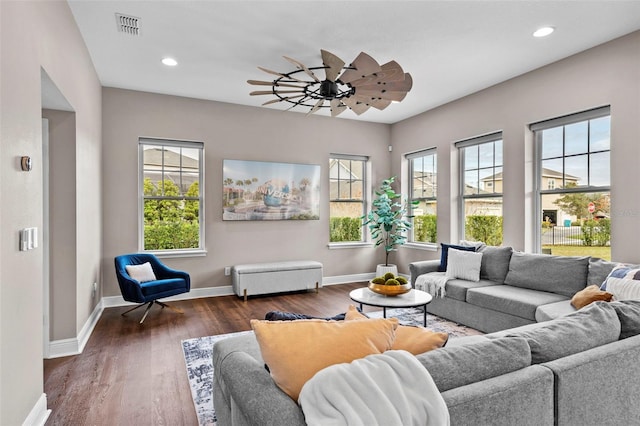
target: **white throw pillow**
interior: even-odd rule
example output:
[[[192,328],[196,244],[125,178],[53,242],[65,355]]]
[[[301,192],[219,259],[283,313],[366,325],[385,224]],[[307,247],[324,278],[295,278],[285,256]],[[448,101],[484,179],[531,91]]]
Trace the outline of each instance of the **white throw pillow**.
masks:
[[[480,280],[480,272],[483,253],[480,252],[466,251],[449,248],[449,251],[447,267],[445,275],[449,278],[454,278],[463,279],[476,282]]]
[[[134,279],[140,282],[153,281],[157,279],[153,271],[151,264],[147,262],[139,265],[126,265],[125,267],[128,274]]]
[[[640,299],[640,281],[634,279],[622,278],[608,277],[606,283],[607,292],[612,293],[615,301],[624,300],[636,300]]]

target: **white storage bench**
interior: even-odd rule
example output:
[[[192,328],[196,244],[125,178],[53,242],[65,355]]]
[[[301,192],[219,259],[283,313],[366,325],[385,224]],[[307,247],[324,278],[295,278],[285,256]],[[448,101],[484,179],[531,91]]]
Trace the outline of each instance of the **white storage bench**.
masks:
[[[311,289],[317,289],[322,286],[322,263],[315,261],[289,261],[235,265],[232,269],[232,287],[238,297],[244,297],[245,302],[248,295],[257,295]]]

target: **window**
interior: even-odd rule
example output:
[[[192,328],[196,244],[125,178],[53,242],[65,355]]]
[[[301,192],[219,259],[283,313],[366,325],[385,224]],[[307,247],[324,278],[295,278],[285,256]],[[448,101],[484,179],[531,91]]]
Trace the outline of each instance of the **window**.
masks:
[[[204,206],[203,189],[203,143],[150,139],[140,139],[139,146],[140,176],[139,180],[140,206],[140,249],[150,251],[181,251],[186,252],[204,249],[203,210]]]
[[[500,245],[502,241],[502,221],[503,155],[503,142],[501,133],[492,134],[455,143],[459,151],[461,182],[460,192],[461,196],[461,234],[464,240],[481,241],[489,245]]]
[[[365,181],[367,157],[335,154],[331,154],[329,161],[330,193],[330,242],[363,242],[363,234],[362,217],[365,213]]]
[[[413,221],[412,234],[410,237],[410,241],[418,243],[435,243],[437,239],[437,158],[436,148],[431,149],[406,155],[409,165],[409,203],[410,207],[414,201],[418,201],[417,206],[411,208],[410,214],[414,216]]]
[[[533,124],[529,127],[534,133],[536,148],[536,172],[538,212],[537,223],[543,223],[538,232],[539,246],[543,252],[561,255],[588,255],[610,259],[610,108],[604,107]],[[555,211],[555,220],[547,221],[544,212]]]

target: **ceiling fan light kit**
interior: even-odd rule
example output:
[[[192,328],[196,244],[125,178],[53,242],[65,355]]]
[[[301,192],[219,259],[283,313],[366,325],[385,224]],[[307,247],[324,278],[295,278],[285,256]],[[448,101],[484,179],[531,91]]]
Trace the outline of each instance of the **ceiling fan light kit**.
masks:
[[[397,62],[391,61],[382,65],[362,51],[349,66],[345,66],[345,62],[335,55],[325,50],[321,50],[322,66],[308,67],[293,58],[283,57],[297,68],[293,71],[282,73],[258,66],[261,71],[278,77],[272,81],[248,80],[249,85],[271,86],[271,90],[259,90],[250,92],[251,96],[272,95],[277,97],[264,102],[262,106],[283,102],[292,104],[287,110],[297,107],[309,108],[308,115],[324,108],[329,108],[333,118],[348,108],[359,116],[371,107],[382,110],[394,102],[401,102],[412,87],[412,79],[410,74],[405,72]],[[325,79],[321,80],[315,72],[324,70]]]

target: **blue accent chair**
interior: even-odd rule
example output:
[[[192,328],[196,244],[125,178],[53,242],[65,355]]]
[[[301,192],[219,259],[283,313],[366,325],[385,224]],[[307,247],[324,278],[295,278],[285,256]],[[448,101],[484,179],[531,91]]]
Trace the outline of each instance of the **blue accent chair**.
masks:
[[[172,269],[161,263],[155,255],[148,253],[124,254],[114,258],[116,274],[124,301],[132,302],[140,304],[123,313],[122,316],[145,305],[148,305],[140,322],[142,324],[152,306],[158,303],[162,308],[167,307],[179,313],[184,313],[179,309],[168,305],[157,300],[190,291],[190,277],[188,273]],[[151,264],[156,280],[141,282],[134,279],[127,273],[126,265],[140,265],[147,262]]]

